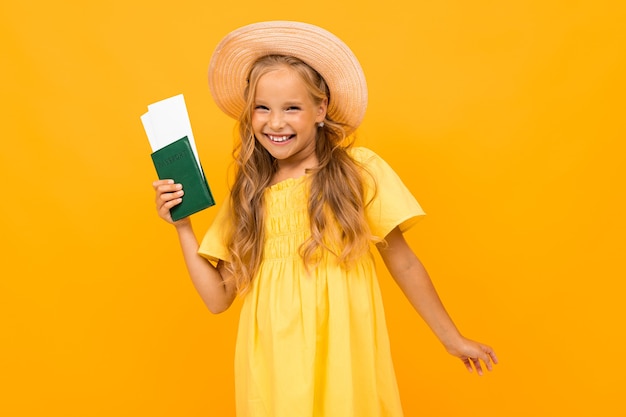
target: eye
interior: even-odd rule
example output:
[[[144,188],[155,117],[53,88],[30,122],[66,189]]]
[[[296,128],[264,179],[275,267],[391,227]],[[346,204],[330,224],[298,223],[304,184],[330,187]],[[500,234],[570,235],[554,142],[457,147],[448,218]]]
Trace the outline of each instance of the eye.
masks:
[[[287,107],[286,111],[297,111],[301,110],[301,108],[297,106],[290,106],[288,107]]]
[[[270,109],[266,106],[262,105],[256,105],[254,108],[255,110],[260,111],[267,111]]]

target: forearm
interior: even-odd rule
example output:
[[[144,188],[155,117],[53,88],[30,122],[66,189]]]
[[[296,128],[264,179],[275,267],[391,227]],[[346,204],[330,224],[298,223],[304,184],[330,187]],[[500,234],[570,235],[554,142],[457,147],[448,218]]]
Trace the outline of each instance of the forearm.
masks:
[[[176,229],[188,272],[195,288],[205,304],[211,312],[216,314],[224,311],[229,308],[235,297],[235,292],[234,285],[226,282],[219,269],[215,267],[206,259],[197,253],[199,246],[190,221],[188,221],[176,226]]]
[[[379,245],[379,250],[387,268],[411,304],[438,338],[444,346],[448,349],[459,341],[461,335],[446,310],[425,268],[406,242],[399,228],[396,228],[385,237],[386,243]]]
[[[418,259],[414,258],[405,270],[392,273],[395,280],[411,304],[423,319],[443,345],[448,349],[456,344],[461,337],[460,333],[444,306],[426,270]]]
[[[483,374],[482,361],[487,370],[492,371],[492,364],[498,363],[497,356],[491,347],[466,338],[461,335],[446,311],[426,271],[417,257],[413,260],[408,259],[410,267],[393,276],[410,302],[423,318],[450,354],[462,360],[466,368],[470,372],[475,368],[479,376]]]
[[[493,362],[497,364],[497,358],[493,350],[488,346],[463,337],[458,330],[446,310],[426,270],[405,241],[401,231],[397,227],[385,237],[387,245],[383,243],[378,245],[382,258],[391,274],[411,304],[417,311],[445,347],[449,353],[461,359],[470,372],[474,367],[480,376],[483,371],[480,363],[481,359],[489,371]]]

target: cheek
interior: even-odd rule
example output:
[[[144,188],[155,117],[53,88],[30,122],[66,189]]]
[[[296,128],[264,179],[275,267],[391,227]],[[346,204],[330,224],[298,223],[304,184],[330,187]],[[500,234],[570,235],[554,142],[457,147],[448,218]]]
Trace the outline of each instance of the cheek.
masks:
[[[257,114],[253,114],[250,122],[252,126],[253,130],[256,130],[263,126],[264,122],[263,121],[263,117],[262,117]]]
[[[290,119],[290,124],[299,126],[302,129],[307,129],[314,125],[315,123],[314,115],[310,114],[300,114],[293,117],[291,121]]]

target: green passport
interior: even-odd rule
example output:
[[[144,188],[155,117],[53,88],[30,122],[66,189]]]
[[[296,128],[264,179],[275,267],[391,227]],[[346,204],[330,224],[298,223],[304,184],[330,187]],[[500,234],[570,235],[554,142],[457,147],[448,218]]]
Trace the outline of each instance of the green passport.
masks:
[[[196,160],[187,136],[186,136],[158,150],[151,155],[159,179],[171,179],[178,183],[182,184],[184,193],[181,203],[169,210],[173,220],[176,221],[202,210],[215,205],[214,199],[201,167]]]

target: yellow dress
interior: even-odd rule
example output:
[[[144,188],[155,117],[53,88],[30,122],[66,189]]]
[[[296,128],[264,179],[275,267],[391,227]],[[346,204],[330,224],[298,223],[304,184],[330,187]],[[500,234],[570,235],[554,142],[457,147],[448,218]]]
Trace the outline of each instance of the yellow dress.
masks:
[[[309,234],[307,211],[307,176],[280,182],[266,190],[266,238],[263,261],[242,306],[235,355],[236,403],[238,417],[398,417],[403,415],[392,362],[381,296],[371,252],[354,268],[347,270],[337,265],[332,255],[324,256],[324,262],[307,273],[298,252],[299,247]],[[377,155],[365,148],[356,148],[351,151],[354,158],[363,163],[373,176],[378,187],[375,194],[371,182],[367,180],[369,196],[376,196],[366,210],[367,219],[373,235],[382,238],[398,225],[404,231],[413,225],[424,213],[417,202],[392,169]],[[227,216],[228,204],[224,204],[202,242],[199,253],[212,260],[229,259],[224,243],[228,232]]]

